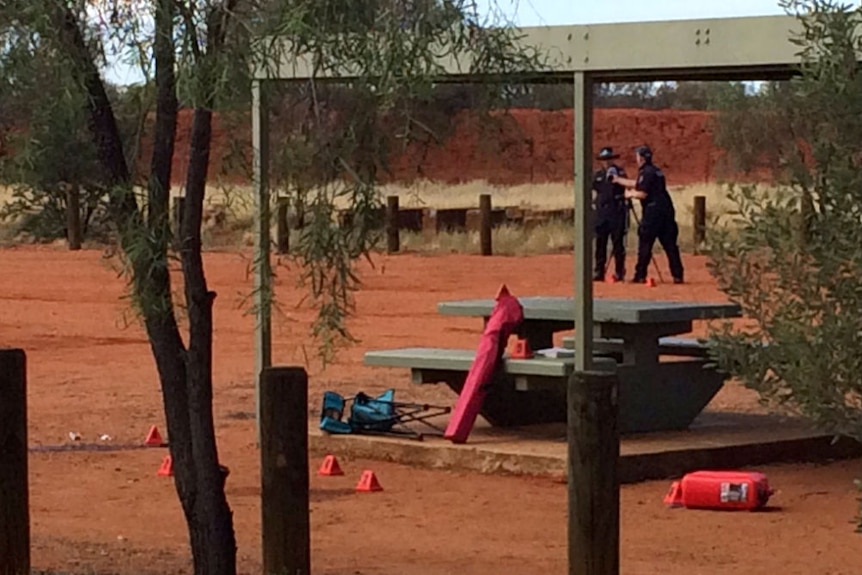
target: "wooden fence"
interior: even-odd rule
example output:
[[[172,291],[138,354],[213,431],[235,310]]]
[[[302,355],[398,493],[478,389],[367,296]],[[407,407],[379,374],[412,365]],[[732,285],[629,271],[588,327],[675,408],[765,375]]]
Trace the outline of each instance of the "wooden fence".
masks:
[[[398,196],[388,196],[386,206],[380,210],[375,219],[385,227],[388,253],[400,252],[400,231],[421,233],[429,240],[441,232],[480,232],[481,255],[492,256],[492,229],[504,225],[530,228],[553,221],[574,221],[574,209],[540,210],[514,206],[492,207],[490,194],[481,194],[478,199],[478,208],[452,208],[446,209],[424,208],[400,208]],[[286,253],[289,248],[289,229],[303,227],[303,222],[298,218],[291,218],[288,201],[282,198],[278,203],[276,211],[276,249],[278,253]],[[67,239],[70,250],[82,249],[80,209],[76,191],[70,191],[67,206]],[[693,242],[696,252],[705,240],[706,226],[706,196],[695,196],[693,208]],[[184,197],[175,197],[172,208],[172,217],[174,228],[178,233],[184,210]],[[341,224],[348,224],[351,217],[350,210],[343,210],[338,214]]]
[[[450,208],[446,209],[424,208],[400,208],[398,196],[388,196],[386,204],[374,218],[384,227],[388,253],[398,253],[400,249],[400,232],[404,231],[422,234],[429,241],[439,233],[454,232],[480,232],[480,253],[487,256],[493,255],[492,230],[502,226],[521,226],[528,229],[554,221],[569,222],[574,221],[574,209],[538,210],[516,206],[492,207],[490,194],[481,194],[478,199],[478,208]],[[286,253],[289,248],[289,229],[303,226],[303,222],[290,217],[287,201],[279,201],[276,220],[277,252]],[[696,252],[705,240],[706,228],[706,196],[695,196],[693,207],[693,243]],[[351,218],[350,210],[344,210],[339,213],[339,221],[347,226]]]

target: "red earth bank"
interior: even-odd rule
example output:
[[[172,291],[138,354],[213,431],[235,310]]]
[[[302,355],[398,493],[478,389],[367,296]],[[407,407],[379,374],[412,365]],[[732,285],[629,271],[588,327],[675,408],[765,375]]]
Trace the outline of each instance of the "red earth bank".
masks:
[[[386,181],[407,182],[417,179],[456,183],[483,179],[498,185],[513,185],[571,180],[573,171],[573,137],[574,122],[572,110],[550,111],[518,109],[511,111],[511,118],[494,128],[495,136],[481,136],[477,117],[468,113],[459,114],[455,120],[454,134],[442,145],[429,148],[416,144],[390,159],[391,174],[383,176]],[[646,142],[653,148],[657,161],[667,172],[669,185],[687,185],[715,180],[722,175],[720,165],[721,151],[713,143],[710,113],[696,111],[621,109],[598,109],[594,114],[593,142],[595,147],[609,145],[622,152],[624,165],[633,165],[632,153],[635,147]],[[224,177],[235,182],[248,180],[247,173],[230,167],[238,149],[242,150],[247,162],[250,145],[250,119],[239,123],[215,116],[210,171],[211,178]],[[179,119],[173,171],[174,181],[181,186],[186,177],[192,113],[182,111]],[[145,166],[150,161],[151,145],[145,138],[138,160]],[[277,151],[278,143],[273,141],[273,149]]]

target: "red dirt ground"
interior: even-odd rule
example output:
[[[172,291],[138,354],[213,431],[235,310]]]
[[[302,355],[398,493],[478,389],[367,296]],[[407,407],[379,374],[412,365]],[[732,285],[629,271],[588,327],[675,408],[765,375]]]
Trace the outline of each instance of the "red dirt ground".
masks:
[[[483,179],[499,185],[571,181],[573,172],[573,110],[551,111],[515,109],[508,120],[504,121],[490,133],[479,131],[475,116],[463,112],[454,119],[454,133],[441,145],[427,149],[414,145],[390,159],[391,174],[381,175],[388,181],[406,182],[418,178],[450,183],[457,183]],[[657,161],[667,172],[669,186],[687,185],[712,181],[721,176],[720,151],[713,143],[710,113],[696,111],[621,109],[597,109],[594,115],[593,146],[611,145],[623,154],[624,165],[634,165],[632,156],[635,146],[648,142],[652,147]],[[250,119],[238,125],[225,125],[224,119],[215,117],[210,172],[212,179],[223,174],[226,156],[240,147],[250,154]],[[191,122],[191,114],[183,110],[179,118],[172,176],[177,185],[183,185],[186,176]],[[151,148],[146,137],[140,149],[139,160],[144,167],[149,165]],[[227,179],[246,180],[235,175]]]
[[[344,459],[345,478],[312,478],[313,572],[332,575],[493,575],[565,572],[565,486],[550,480],[451,473]],[[68,445],[68,432],[81,433],[84,442],[98,442],[98,435],[111,434],[113,444],[139,444],[152,423],[164,429],[159,388],[146,338],[136,325],[124,328],[124,286],[97,251],[70,252],[52,246],[0,249],[0,343],[25,349],[29,357],[30,445]],[[779,508],[769,513],[723,513],[668,510],[661,503],[669,483],[661,480],[622,488],[622,571],[628,575],[723,575],[727,574],[848,575],[862,571],[862,537],[853,534],[850,522],[856,508],[852,479],[862,475],[859,460],[822,466],[782,466],[765,468],[778,491],[773,501]],[[148,573],[189,573],[186,533],[172,481],[155,476],[164,449],[95,453],[34,453],[30,456],[34,568],[77,572]],[[340,354],[337,364],[324,372],[311,364],[311,413],[315,413],[323,389],[375,392],[394,385],[400,395],[452,401],[455,397],[446,389],[416,390],[401,371],[366,368],[360,364],[364,349],[408,345],[474,346],[482,322],[441,318],[434,310],[437,300],[491,296],[504,281],[516,295],[570,295],[572,288],[571,255],[554,255],[526,258],[402,255],[378,258],[376,271],[363,267],[365,283],[351,327],[362,343]],[[259,465],[252,421],[238,416],[253,411],[252,317],[243,314],[243,297],[251,292],[247,253],[207,253],[206,262],[211,288],[220,293],[215,305],[215,404],[221,460],[232,469],[227,491],[236,518],[241,573],[259,573]],[[276,364],[301,364],[309,311],[294,309],[301,296],[284,270],[277,291],[287,316],[276,323],[274,359]],[[699,258],[687,257],[687,286],[597,285],[598,296],[722,300]],[[731,385],[713,402],[712,409],[758,409],[752,393]],[[364,468],[374,468],[386,490],[380,494],[356,494],[351,490]],[[313,454],[312,469],[323,455]]]

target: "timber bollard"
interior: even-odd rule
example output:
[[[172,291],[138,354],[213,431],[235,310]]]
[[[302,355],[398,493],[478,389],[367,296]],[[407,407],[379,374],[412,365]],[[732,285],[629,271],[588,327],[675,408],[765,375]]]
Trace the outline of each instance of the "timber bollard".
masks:
[[[693,215],[694,253],[699,253],[699,249],[705,240],[706,234],[706,200],[705,196],[694,196],[694,203]]]
[[[22,349],[0,349],[0,575],[30,575],[30,533],[28,469],[26,354]]]
[[[308,379],[306,371],[300,367],[271,367],[263,369],[260,385],[260,433],[263,575],[310,575],[310,521],[308,439]]]
[[[289,252],[289,237],[288,216],[289,198],[279,198],[277,205],[276,234],[277,253],[281,254],[285,254]]]
[[[179,196],[174,198],[173,207],[173,221],[176,239],[179,242],[184,214],[184,209],[185,197]]]
[[[484,256],[492,256],[492,207],[490,194],[481,194],[479,197],[480,219],[480,236],[481,254]]]
[[[80,208],[80,189],[76,186],[70,186],[66,192],[66,217],[67,239],[69,250],[74,251],[80,250],[82,246],[82,230]]]
[[[618,405],[617,399],[618,381],[616,372],[575,372],[569,379],[567,392],[568,446],[567,480],[568,486],[568,551],[569,575],[619,575],[620,524],[619,520],[620,494],[618,472],[619,448]]]
[[[400,248],[399,219],[399,196],[387,196],[386,221],[387,243],[387,249],[388,253],[397,253]]]

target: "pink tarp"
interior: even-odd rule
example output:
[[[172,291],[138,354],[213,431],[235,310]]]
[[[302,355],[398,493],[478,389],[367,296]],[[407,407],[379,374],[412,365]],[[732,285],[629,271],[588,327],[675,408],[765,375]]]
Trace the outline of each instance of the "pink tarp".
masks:
[[[496,297],[496,304],[489,318],[480,341],[477,352],[443,437],[455,443],[465,443],[471,431],[487,393],[487,387],[505,351],[509,337],[523,320],[523,309],[519,301],[509,293],[508,288],[503,284]]]

